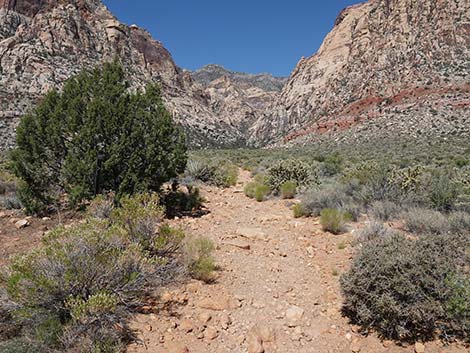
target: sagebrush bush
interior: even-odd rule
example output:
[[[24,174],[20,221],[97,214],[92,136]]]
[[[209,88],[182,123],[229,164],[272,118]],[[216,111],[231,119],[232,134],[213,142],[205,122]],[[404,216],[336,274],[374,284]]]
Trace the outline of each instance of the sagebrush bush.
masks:
[[[370,204],[368,209],[368,213],[373,219],[383,221],[389,221],[394,219],[399,216],[402,211],[402,207],[393,202],[389,201],[375,201]]]
[[[184,250],[185,261],[192,277],[199,280],[209,283],[213,282],[215,279],[215,272],[216,268],[215,261],[212,255],[214,248],[214,244],[210,239],[203,237],[199,237],[195,238],[188,238],[185,243]]]
[[[322,210],[328,208],[340,208],[347,203],[352,200],[345,194],[343,190],[334,185],[332,186],[327,186],[319,190],[310,191],[304,194],[302,198],[302,206],[306,214],[315,217],[319,216]]]
[[[159,88],[150,84],[144,92],[130,92],[123,68],[118,63],[105,63],[102,68],[83,72],[67,81],[60,92],[54,90],[48,93],[36,108],[22,118],[17,130],[17,147],[11,154],[12,170],[22,181],[19,186],[19,195],[28,212],[42,211],[49,204],[56,204],[65,191],[73,205],[113,190],[117,196],[148,191],[158,192],[163,184],[183,171],[187,160],[184,133],[174,122],[170,113],[165,109]]]
[[[406,229],[410,232],[418,235],[423,234],[444,234],[450,231],[449,221],[445,215],[438,211],[428,209],[418,208],[413,208],[406,212],[402,215],[405,225]]]
[[[238,167],[235,165],[229,162],[218,161],[210,162],[199,160],[192,160],[188,162],[185,175],[193,178],[207,184],[225,188],[236,185],[238,177]]]
[[[322,229],[326,231],[330,232],[334,234],[339,234],[345,231],[345,226],[347,222],[351,220],[351,215],[344,211],[336,209],[323,209],[320,214],[320,224],[322,225]]]
[[[395,233],[392,229],[386,226],[380,222],[373,221],[365,226],[364,228],[360,230],[358,234],[358,238],[359,242],[364,243],[374,240],[381,239],[391,236]]]
[[[99,221],[93,221],[66,229],[58,227],[45,238],[43,247],[28,254],[17,258],[13,263],[6,281],[9,298],[17,305],[12,312],[13,317],[22,325],[24,335],[51,347],[71,349],[83,339],[89,339],[98,345],[96,334],[106,328],[115,333],[113,339],[117,345],[130,334],[125,321],[134,306],[139,305],[147,282],[153,275],[155,271],[148,265],[138,247],[128,245],[128,238],[123,230],[108,225]],[[81,316],[72,315],[80,302],[84,308]],[[111,329],[117,325],[123,328],[122,332]],[[106,304],[106,300],[115,304],[111,305]],[[101,303],[98,298],[106,298]]]
[[[120,199],[121,207],[114,208],[109,216],[109,207],[105,207],[105,212],[96,212],[97,206],[92,201],[86,222],[68,227],[58,227],[43,238],[43,246],[15,259],[0,285],[0,295],[4,286],[8,295],[4,302],[11,303],[6,316],[12,316],[7,320],[17,324],[20,331],[15,333],[21,339],[13,341],[9,349],[20,349],[22,340],[27,340],[51,350],[62,350],[87,353],[120,351],[134,335],[127,325],[127,320],[134,311],[143,305],[143,301],[149,289],[172,281],[183,272],[183,264],[178,261],[184,234],[181,230],[174,229],[162,222],[162,211],[157,194],[139,194],[132,197],[128,196]],[[3,325],[0,319],[0,333],[7,327],[17,327]],[[0,312],[5,308],[0,305]]]
[[[2,342],[0,340],[0,352],[5,353],[48,353],[51,351],[46,347],[40,343],[29,341],[31,340],[15,338],[10,340]]]
[[[460,234],[469,233],[470,233],[470,213],[466,212],[453,212],[448,215],[448,220],[451,233],[452,232]]]
[[[299,160],[295,160],[291,159],[282,161],[268,169],[267,177],[267,184],[269,185],[270,189],[277,193],[280,189],[281,185],[287,182],[294,182],[296,186],[301,188],[306,186],[318,184],[318,176],[316,172],[316,169],[305,163]]]
[[[98,195],[92,200],[87,208],[87,212],[91,217],[104,220],[109,219],[115,207],[115,198],[113,193],[106,195]]]
[[[291,181],[288,181],[281,184],[280,188],[280,192],[281,198],[286,199],[291,199],[295,197],[297,190],[297,185],[295,182]]]
[[[4,209],[11,210],[20,209],[22,208],[22,204],[19,198],[15,195],[0,195],[0,209]]]
[[[376,237],[364,245],[354,261],[351,268],[341,279],[341,286],[344,298],[344,313],[349,316],[353,323],[360,325],[365,329],[373,329],[386,338],[404,340],[428,340],[438,335],[446,339],[454,337],[468,339],[470,332],[470,314],[468,305],[469,275],[467,266],[469,262],[468,244],[470,240],[469,236],[439,235],[410,238],[395,232],[392,236]]]

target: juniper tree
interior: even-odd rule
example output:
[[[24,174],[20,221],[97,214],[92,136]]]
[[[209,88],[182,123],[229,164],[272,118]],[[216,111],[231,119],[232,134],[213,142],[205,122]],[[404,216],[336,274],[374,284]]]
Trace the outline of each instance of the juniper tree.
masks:
[[[61,92],[54,90],[50,91],[36,108],[22,118],[17,130],[17,147],[12,153],[12,169],[21,181],[19,191],[21,199],[28,211],[35,212],[57,200],[60,194],[67,193],[71,202],[76,203],[107,191],[114,191],[117,196],[146,191],[158,191],[164,183],[184,170],[187,159],[184,135],[164,106],[159,87],[151,84],[142,92],[131,93],[122,68],[118,63],[106,63],[103,67],[81,73],[66,82]]]

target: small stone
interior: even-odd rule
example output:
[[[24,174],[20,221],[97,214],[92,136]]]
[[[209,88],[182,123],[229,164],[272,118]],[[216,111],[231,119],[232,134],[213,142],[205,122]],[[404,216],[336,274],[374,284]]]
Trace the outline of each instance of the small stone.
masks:
[[[416,342],[415,345],[415,352],[418,353],[425,353],[425,346],[424,344],[420,342]]]
[[[204,337],[209,340],[213,340],[218,337],[218,332],[215,328],[211,327],[209,327],[205,330],[204,335]]]
[[[29,221],[26,219],[22,219],[24,220],[20,220],[15,223],[15,227],[18,229],[22,229],[28,226],[29,226]]]
[[[247,342],[247,348],[249,353],[264,353],[265,351],[262,342],[261,338],[253,334],[249,334],[246,340]]]
[[[298,325],[305,311],[301,308],[296,306],[291,306],[286,312],[285,318],[289,327],[294,327]]]
[[[207,313],[208,312],[204,312],[200,314],[198,318],[199,320],[200,321],[205,324],[206,323],[208,323],[212,318],[211,314]]]
[[[251,329],[250,333],[255,336],[259,338],[262,342],[273,342],[275,339],[275,332],[271,327],[260,325],[256,325]]]
[[[359,353],[361,351],[361,347],[359,343],[357,342],[353,342],[350,346],[351,352],[355,353]]]
[[[263,240],[266,238],[266,234],[261,230],[257,228],[241,228],[236,231],[236,234],[245,238],[259,240]]]
[[[43,216],[42,221],[48,221],[52,219],[49,217],[44,217]]]
[[[145,325],[147,326],[145,327],[148,332],[154,331],[153,330],[153,329],[152,325],[148,324],[149,325]]]
[[[196,293],[201,289],[202,285],[200,281],[196,281],[198,282],[192,282],[187,285],[186,288],[189,292]]]
[[[393,345],[393,341],[389,340],[384,340],[382,343],[385,348],[387,348]]]
[[[195,329],[195,325],[193,321],[189,319],[183,319],[180,324],[179,326],[184,332],[188,333],[194,330]]]
[[[189,350],[187,346],[182,343],[178,342],[167,342],[169,343],[165,344],[165,347],[168,353],[189,353]]]
[[[224,330],[227,330],[232,323],[232,321],[229,315],[224,313],[220,315],[219,322],[220,327]]]
[[[164,303],[169,303],[173,301],[174,297],[174,293],[170,292],[166,291],[168,292],[164,292],[160,297],[160,300]]]
[[[300,341],[303,335],[303,332],[301,327],[296,327],[293,332],[291,337],[293,341]]]
[[[231,297],[230,296],[221,294],[221,295],[215,298],[207,298],[201,301],[198,306],[203,309],[213,310],[216,311],[220,311],[234,309],[238,308],[240,306],[238,301]]]
[[[227,245],[241,249],[245,250],[249,250],[251,249],[251,245],[248,243],[241,241],[230,241],[232,242],[227,242],[223,244]]]
[[[348,332],[345,336],[345,338],[349,341],[351,341],[352,337],[353,336],[349,333]]]

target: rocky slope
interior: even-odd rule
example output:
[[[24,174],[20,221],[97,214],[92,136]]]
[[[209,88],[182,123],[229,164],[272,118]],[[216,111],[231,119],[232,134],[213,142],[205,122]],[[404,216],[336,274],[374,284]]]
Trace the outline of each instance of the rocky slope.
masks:
[[[0,0],[0,149],[11,147],[14,140],[14,130],[20,117],[32,103],[37,102],[51,87],[60,87],[65,80],[83,68],[93,67],[104,61],[118,58],[129,72],[129,80],[134,88],[140,88],[150,81],[161,83],[168,108],[189,133],[189,139],[192,146],[212,145],[237,145],[244,142],[244,137],[237,128],[213,111],[211,107],[211,99],[200,85],[194,83],[189,74],[180,69],[174,62],[170,54],[161,43],[153,39],[148,32],[134,25],[128,26],[119,22],[99,0]]]
[[[217,115],[223,117],[233,127],[246,136],[248,128],[261,117],[263,112],[269,107],[273,105],[279,97],[280,92],[287,79],[285,78],[274,77],[269,74],[259,74],[255,75],[251,74],[230,71],[218,65],[210,64],[190,74],[193,80],[201,84],[209,100],[211,110]]]
[[[323,138],[347,139],[351,140],[377,138],[393,133],[397,138],[401,135],[470,135],[470,3],[465,0],[372,0],[347,8],[339,15],[333,28],[316,54],[308,58],[301,59],[281,93],[281,98],[251,128],[251,141],[256,144],[276,141],[308,144]]]

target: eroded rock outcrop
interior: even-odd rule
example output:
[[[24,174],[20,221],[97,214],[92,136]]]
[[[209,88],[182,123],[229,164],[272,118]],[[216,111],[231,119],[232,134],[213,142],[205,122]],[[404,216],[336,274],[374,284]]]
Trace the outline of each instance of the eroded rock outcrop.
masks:
[[[250,74],[230,71],[218,65],[211,64],[191,73],[192,78],[202,86],[209,100],[211,110],[217,115],[222,117],[232,126],[247,137],[247,131],[262,115],[267,108],[276,102],[279,97],[280,91],[288,78],[274,77],[269,74]]]
[[[238,129],[211,110],[209,98],[200,85],[194,83],[189,74],[180,69],[174,62],[169,52],[146,31],[134,25],[128,26],[119,22],[99,0],[1,0],[0,7],[0,149],[11,147],[14,141],[14,130],[21,115],[50,89],[54,87],[60,88],[64,81],[84,68],[91,68],[104,61],[119,59],[129,74],[129,79],[134,89],[142,88],[149,82],[157,82],[162,85],[164,97],[168,108],[187,131],[192,146],[216,145],[243,145],[244,137]]]
[[[251,141],[256,144],[276,142],[312,143],[327,133],[341,139],[345,132],[352,132],[350,139],[357,138],[356,132],[364,136],[390,133],[390,126],[385,127],[384,122],[392,125],[395,134],[465,134],[470,135],[470,2],[463,0],[371,0],[365,3],[349,7],[340,14],[333,29],[327,36],[318,52],[309,58],[302,58],[297,65],[282,92],[281,97],[251,128]]]

